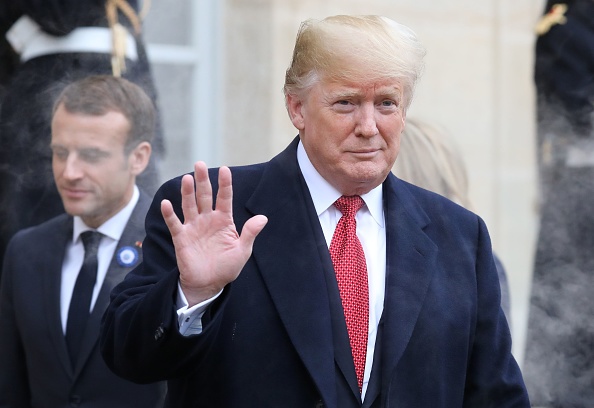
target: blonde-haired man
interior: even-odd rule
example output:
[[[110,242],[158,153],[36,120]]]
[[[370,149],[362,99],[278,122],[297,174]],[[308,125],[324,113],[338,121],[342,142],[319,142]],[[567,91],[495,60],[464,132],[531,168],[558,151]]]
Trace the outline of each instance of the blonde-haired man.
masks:
[[[390,172],[399,149],[399,139],[417,79],[421,73],[424,50],[410,29],[380,16],[334,16],[321,21],[307,21],[301,26],[285,84],[285,100],[290,119],[300,133],[287,149],[265,164],[208,170],[203,162],[195,163],[195,173],[178,177],[161,187],[148,214],[144,261],[112,294],[112,302],[103,322],[102,350],[108,364],[123,377],[142,382],[167,378],[171,406],[240,407],[498,407],[530,407],[521,375],[510,351],[511,342],[507,323],[499,305],[497,277],[486,227],[480,218],[449,201],[397,179]]]

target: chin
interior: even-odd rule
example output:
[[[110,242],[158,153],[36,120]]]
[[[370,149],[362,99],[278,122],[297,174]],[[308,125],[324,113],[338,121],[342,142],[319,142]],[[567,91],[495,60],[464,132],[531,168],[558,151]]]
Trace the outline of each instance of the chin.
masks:
[[[77,216],[81,217],[84,216],[85,212],[84,210],[77,206],[73,205],[64,205],[65,212],[70,215],[73,216]]]
[[[382,183],[384,179],[382,178],[375,178],[377,177],[369,178],[356,177],[350,179],[347,183],[339,188],[342,194],[347,195],[362,195],[367,193]]]
[[[352,168],[350,172],[351,177],[361,183],[379,183],[383,182],[389,171],[387,171],[382,167],[373,164],[365,163],[360,163]]]

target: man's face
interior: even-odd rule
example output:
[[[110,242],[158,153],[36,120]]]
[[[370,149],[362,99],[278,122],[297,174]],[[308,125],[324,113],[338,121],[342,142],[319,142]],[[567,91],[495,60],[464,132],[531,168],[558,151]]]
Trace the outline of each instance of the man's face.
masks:
[[[121,112],[111,111],[102,116],[95,116],[68,112],[62,104],[57,110],[52,121],[52,137],[51,142],[53,175],[66,212],[74,216],[80,216],[88,226],[96,228],[124,207],[129,201],[133,193],[135,177],[138,172],[136,160],[138,158],[135,151],[126,156],[124,146],[130,126],[125,116]]]
[[[399,151],[400,135],[405,125],[405,114],[402,87],[397,80],[390,79],[385,81],[353,82],[339,82],[321,81],[312,87],[307,94],[300,98],[294,95],[287,95],[287,103],[292,122],[299,131],[301,140],[310,160],[316,169],[324,178],[344,195],[364,194],[383,182],[390,171]]]

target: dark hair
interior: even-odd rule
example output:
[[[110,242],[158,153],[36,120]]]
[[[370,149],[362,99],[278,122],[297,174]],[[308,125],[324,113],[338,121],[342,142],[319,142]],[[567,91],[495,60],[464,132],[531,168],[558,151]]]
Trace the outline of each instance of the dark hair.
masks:
[[[125,152],[129,153],[140,143],[144,141],[151,142],[155,132],[155,108],[153,102],[139,86],[123,78],[106,75],[95,75],[86,77],[67,85],[56,99],[53,110],[53,115],[62,103],[67,112],[100,116],[112,111],[120,112],[126,117],[130,125],[130,130],[125,145]]]

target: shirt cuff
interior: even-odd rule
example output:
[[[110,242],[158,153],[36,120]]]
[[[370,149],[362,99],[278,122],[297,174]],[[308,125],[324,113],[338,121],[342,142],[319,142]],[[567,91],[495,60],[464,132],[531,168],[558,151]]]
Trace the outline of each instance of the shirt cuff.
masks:
[[[177,305],[182,306],[177,309],[179,327],[179,331],[183,336],[187,336],[195,334],[200,334],[202,331],[202,323],[201,319],[208,306],[222,294],[223,290],[222,290],[211,298],[190,307],[178,280]]]

